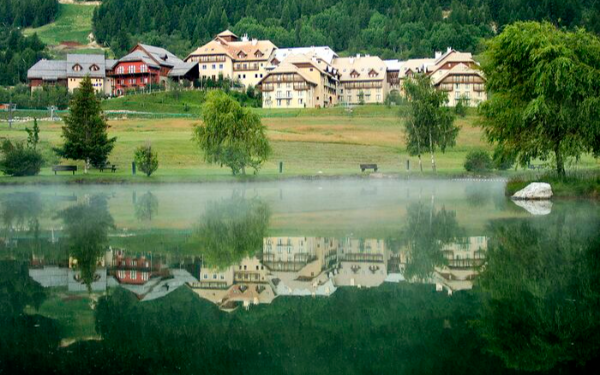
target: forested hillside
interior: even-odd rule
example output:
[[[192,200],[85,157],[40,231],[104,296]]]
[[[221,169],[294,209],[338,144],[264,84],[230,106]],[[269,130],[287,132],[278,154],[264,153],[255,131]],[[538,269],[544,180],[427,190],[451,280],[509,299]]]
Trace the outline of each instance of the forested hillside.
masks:
[[[247,33],[253,37],[270,39],[280,47],[316,45],[329,45],[337,51],[350,53],[363,52],[380,55],[385,58],[395,57],[404,58],[428,56],[435,50],[441,50],[449,46],[466,51],[477,52],[482,38],[490,37],[505,25],[518,20],[547,20],[565,27],[583,26],[595,32],[600,32],[600,0],[595,0],[105,0],[94,15],[94,28],[97,39],[108,44],[119,54],[138,41],[164,46],[181,55],[185,55],[193,48],[207,41],[217,33],[227,28],[239,34]]]
[[[58,0],[0,0],[0,26],[30,27],[29,26],[37,27],[53,21],[58,10]]]

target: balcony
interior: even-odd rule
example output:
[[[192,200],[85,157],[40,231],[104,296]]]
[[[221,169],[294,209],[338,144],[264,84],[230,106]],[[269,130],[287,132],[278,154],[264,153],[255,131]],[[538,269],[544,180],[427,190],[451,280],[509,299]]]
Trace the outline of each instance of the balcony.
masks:
[[[348,82],[342,84],[344,89],[365,89],[378,88],[382,88],[383,86],[382,82]]]
[[[233,70],[236,71],[258,71],[260,68],[258,64],[235,64]]]

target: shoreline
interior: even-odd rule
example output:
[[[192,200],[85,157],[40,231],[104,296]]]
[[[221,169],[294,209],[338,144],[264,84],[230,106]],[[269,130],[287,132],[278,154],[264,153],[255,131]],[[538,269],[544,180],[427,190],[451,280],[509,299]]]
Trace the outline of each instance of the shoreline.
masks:
[[[203,184],[226,183],[253,183],[299,181],[327,181],[350,180],[360,180],[387,181],[391,180],[402,181],[432,181],[436,180],[445,181],[509,182],[509,177],[498,175],[481,176],[460,174],[435,174],[431,173],[405,174],[392,174],[372,173],[370,174],[302,175],[250,175],[244,176],[210,175],[186,177],[162,177],[128,176],[102,177],[97,175],[87,176],[83,175],[77,176],[57,176],[51,175],[27,177],[0,177],[0,187],[19,186],[31,185],[36,186],[81,185],[134,185]]]

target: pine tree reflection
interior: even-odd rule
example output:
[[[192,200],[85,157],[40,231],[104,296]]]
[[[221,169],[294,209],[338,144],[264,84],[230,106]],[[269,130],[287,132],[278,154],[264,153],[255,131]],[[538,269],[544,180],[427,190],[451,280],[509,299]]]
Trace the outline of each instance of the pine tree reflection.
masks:
[[[64,224],[67,237],[67,246],[70,257],[74,260],[75,266],[80,272],[81,281],[86,285],[88,291],[91,291],[91,285],[95,278],[96,269],[100,259],[104,255],[108,245],[108,231],[114,227],[114,220],[108,210],[107,200],[104,196],[96,195],[91,197],[84,202],[70,207],[58,213],[58,218],[62,219]]]

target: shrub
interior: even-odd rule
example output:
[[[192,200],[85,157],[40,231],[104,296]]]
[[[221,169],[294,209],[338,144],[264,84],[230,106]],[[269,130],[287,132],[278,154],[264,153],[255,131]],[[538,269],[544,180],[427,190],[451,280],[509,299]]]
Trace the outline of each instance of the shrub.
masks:
[[[0,148],[3,155],[2,159],[0,159],[0,169],[4,174],[12,176],[30,176],[37,175],[40,171],[43,161],[42,155],[35,149],[27,147],[21,142],[13,143],[8,140],[4,140]]]
[[[516,156],[514,155],[504,153],[501,148],[496,148],[493,155],[493,164],[496,169],[501,170],[507,170],[511,168],[515,164],[516,160]]]
[[[139,170],[146,174],[148,177],[158,169],[158,158],[157,153],[152,151],[151,145],[145,145],[137,148],[134,154],[134,159],[137,166]]]
[[[483,172],[492,169],[492,161],[490,155],[486,151],[480,150],[475,150],[469,152],[466,157],[464,165],[465,170],[472,172]]]
[[[457,102],[454,109],[457,116],[464,117],[466,116],[467,112],[467,108],[465,104],[464,105],[464,100],[460,99],[462,100],[457,101]]]

